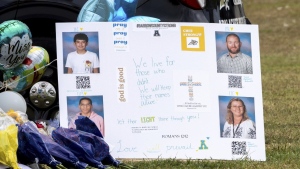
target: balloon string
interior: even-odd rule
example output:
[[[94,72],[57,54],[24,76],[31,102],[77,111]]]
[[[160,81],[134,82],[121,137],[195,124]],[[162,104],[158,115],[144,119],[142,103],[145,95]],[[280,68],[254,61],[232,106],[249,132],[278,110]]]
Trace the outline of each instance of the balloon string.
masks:
[[[1,91],[4,87],[6,92],[7,88],[7,84],[6,86],[7,82],[5,80],[4,82],[0,82],[0,85],[1,89],[0,89]]]
[[[19,7],[20,0],[18,0],[17,3],[17,7],[14,18],[16,20],[17,19],[17,15]]]
[[[140,5],[135,9],[137,9],[144,5],[151,0],[148,0],[146,1]]]
[[[5,81],[2,83],[1,81],[0,86],[1,87],[0,90],[1,90],[5,88],[5,92],[7,90],[8,86],[9,86],[23,79],[24,78],[25,78],[38,71],[41,69],[43,69],[48,66],[52,64],[54,62],[58,60],[56,59],[54,60],[49,63],[45,65],[30,73],[23,77],[18,80],[14,81],[10,83],[7,83],[7,81]]]

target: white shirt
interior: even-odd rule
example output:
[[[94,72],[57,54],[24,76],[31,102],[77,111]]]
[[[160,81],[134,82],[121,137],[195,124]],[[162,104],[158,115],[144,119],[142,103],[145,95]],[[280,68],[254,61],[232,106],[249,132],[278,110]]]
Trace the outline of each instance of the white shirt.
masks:
[[[75,51],[68,54],[65,67],[72,68],[72,70],[74,74],[87,73],[93,73],[93,69],[95,68],[99,68],[99,64],[100,65],[98,57],[96,53],[88,51],[87,50],[85,54],[79,54]]]
[[[234,125],[234,127],[233,128],[233,124],[229,124],[226,120],[226,124],[225,122],[222,135],[222,137],[227,138],[241,138],[252,139],[256,139],[256,127],[253,121],[249,119],[245,121],[244,121],[239,125]]]

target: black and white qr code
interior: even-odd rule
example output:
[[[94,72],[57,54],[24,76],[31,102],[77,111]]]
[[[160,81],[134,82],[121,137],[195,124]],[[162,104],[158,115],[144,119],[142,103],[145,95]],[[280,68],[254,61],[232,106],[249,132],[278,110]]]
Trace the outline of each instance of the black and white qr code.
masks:
[[[86,89],[91,88],[90,79],[90,77],[88,76],[76,76],[76,89]]]
[[[242,76],[237,76],[229,75],[228,78],[228,87],[231,88],[242,88]]]
[[[233,141],[232,144],[232,155],[245,155],[247,154],[246,147],[246,141]]]

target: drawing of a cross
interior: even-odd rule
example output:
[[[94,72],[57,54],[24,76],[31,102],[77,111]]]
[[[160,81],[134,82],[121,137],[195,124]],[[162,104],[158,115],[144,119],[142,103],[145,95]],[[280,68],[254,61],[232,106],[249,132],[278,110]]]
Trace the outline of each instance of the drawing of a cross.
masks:
[[[192,80],[192,76],[189,75],[188,78],[188,82],[180,82],[180,86],[188,86],[189,98],[190,101],[193,101],[193,86],[201,86],[201,82],[193,82]]]

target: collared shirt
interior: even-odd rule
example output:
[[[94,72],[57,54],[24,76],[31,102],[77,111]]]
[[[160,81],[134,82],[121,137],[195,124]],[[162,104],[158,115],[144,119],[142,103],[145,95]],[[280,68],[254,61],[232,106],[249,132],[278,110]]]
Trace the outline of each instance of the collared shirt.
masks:
[[[230,53],[225,54],[218,59],[217,64],[217,72],[220,73],[224,73],[243,74],[253,74],[252,65],[252,58],[249,56],[240,52],[233,58],[228,54]]]

